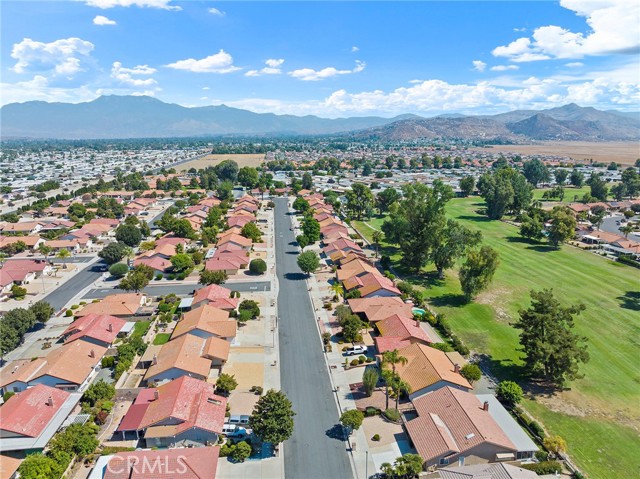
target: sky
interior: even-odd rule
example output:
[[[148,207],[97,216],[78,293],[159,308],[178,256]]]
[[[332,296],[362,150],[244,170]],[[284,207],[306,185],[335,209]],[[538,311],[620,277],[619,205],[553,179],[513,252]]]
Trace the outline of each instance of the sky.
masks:
[[[518,109],[544,109],[574,102],[582,106],[629,111],[640,111],[640,2],[631,0],[487,1],[342,2],[338,1],[226,2],[147,0],[0,1],[0,104],[38,100],[76,103],[90,101],[102,95],[148,95],[185,106],[226,105],[258,112],[335,117],[378,115],[388,117],[405,113],[433,116],[444,113],[489,114]]]

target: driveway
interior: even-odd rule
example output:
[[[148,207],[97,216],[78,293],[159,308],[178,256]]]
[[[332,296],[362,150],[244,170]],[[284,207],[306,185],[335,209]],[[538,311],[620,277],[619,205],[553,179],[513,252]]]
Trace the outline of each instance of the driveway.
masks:
[[[338,410],[333,395],[312,307],[304,275],[298,267],[294,233],[290,231],[291,225],[287,198],[277,198],[275,212],[276,271],[279,283],[278,306],[281,385],[290,400],[296,413],[293,436],[284,444],[285,478],[290,479],[323,479],[327,478],[346,479],[354,477],[343,439],[335,438],[334,428],[338,423]]]

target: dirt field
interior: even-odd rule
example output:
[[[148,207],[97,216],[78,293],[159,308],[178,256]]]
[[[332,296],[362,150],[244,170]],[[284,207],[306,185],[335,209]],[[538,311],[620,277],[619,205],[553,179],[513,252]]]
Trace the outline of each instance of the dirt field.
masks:
[[[593,159],[595,161],[608,163],[612,161],[627,165],[633,165],[640,156],[640,142],[608,142],[604,143],[588,142],[538,142],[540,143],[529,145],[496,145],[491,148],[494,151],[512,152],[527,155],[533,154],[546,155],[555,155],[563,157],[569,157],[575,160]]]
[[[179,171],[185,171],[191,168],[201,169],[210,166],[214,166],[225,160],[232,160],[238,163],[239,167],[249,166],[254,167],[260,166],[264,160],[265,154],[212,154],[205,157],[187,162],[179,166]]]

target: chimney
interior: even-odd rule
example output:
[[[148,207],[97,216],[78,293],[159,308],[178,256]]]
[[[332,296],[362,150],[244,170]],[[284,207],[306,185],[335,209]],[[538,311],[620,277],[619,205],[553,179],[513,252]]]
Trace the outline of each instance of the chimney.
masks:
[[[52,396],[49,396],[47,401],[46,404],[48,406],[53,406],[53,400]]]
[[[417,318],[415,321],[415,325],[418,329],[420,326],[420,322]]]
[[[460,372],[460,368],[459,364],[456,363],[454,366],[454,372],[459,374]]]
[[[107,329],[108,332],[112,332],[113,330],[112,323],[109,323]]]
[[[155,353],[152,359],[152,365],[156,365],[157,363],[157,357]]]
[[[95,358],[95,351],[92,349],[89,354],[89,357],[94,358]]]
[[[489,402],[487,401],[486,400],[483,404],[483,408],[481,408],[485,411],[488,411],[489,409]]]
[[[157,389],[155,390],[154,391],[154,401],[159,399],[159,393]]]

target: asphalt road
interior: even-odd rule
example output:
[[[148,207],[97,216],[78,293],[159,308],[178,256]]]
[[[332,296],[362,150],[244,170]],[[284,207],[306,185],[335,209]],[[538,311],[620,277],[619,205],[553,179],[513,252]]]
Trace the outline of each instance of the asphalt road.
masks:
[[[322,351],[314,314],[304,275],[297,265],[297,247],[292,245],[295,241],[294,233],[290,229],[291,225],[286,198],[275,199],[276,269],[279,283],[278,304],[281,387],[293,404],[295,412],[293,436],[284,444],[285,479],[347,479],[353,476],[344,441],[335,437],[339,417]]]
[[[43,299],[48,302],[58,311],[68,302],[83,289],[97,280],[102,274],[97,265],[90,265],[77,273],[71,278],[58,287],[44,298]]]
[[[619,221],[624,218],[622,215],[617,216],[612,216],[604,218],[599,230],[617,234],[623,236],[623,233],[619,230],[622,225],[615,224]],[[640,235],[630,234],[628,238],[631,240],[638,241],[640,240]],[[631,221],[636,221],[640,218],[639,216],[634,216]]]
[[[191,295],[194,289],[198,289],[203,286],[199,284],[185,284],[175,283],[177,284],[157,285],[152,285],[148,286],[143,290],[147,295],[154,296],[164,296],[168,294],[173,293],[179,296],[186,296]],[[265,281],[259,282],[228,282],[221,285],[231,290],[235,290],[244,293],[262,291],[270,291],[270,282]],[[118,281],[109,281],[114,284],[112,287],[91,289],[85,295],[83,299],[94,299],[103,298],[108,295],[123,292],[116,288]]]

